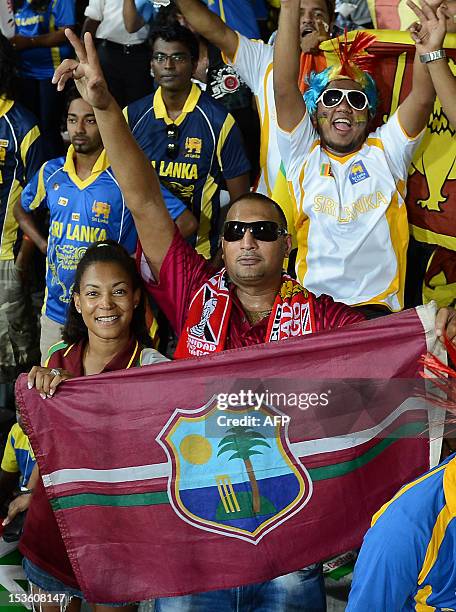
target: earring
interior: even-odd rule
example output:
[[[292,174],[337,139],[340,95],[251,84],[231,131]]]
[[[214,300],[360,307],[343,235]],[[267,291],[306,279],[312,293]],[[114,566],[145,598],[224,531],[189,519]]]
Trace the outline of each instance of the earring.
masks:
[[[76,308],[77,311],[80,315],[81,313],[81,309],[77,307]]]

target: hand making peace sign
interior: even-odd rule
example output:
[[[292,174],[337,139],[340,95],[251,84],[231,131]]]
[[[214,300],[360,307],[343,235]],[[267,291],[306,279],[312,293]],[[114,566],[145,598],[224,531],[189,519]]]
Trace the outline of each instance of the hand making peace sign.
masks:
[[[52,82],[57,85],[57,89],[61,92],[64,88],[66,83],[69,79],[74,79],[77,88],[82,98],[93,107],[104,111],[114,99],[110,93],[101,68],[93,39],[90,33],[84,34],[84,43],[79,39],[73,31],[67,28],[65,34],[76,53],[77,59],[65,59],[56,70],[53,77]]]

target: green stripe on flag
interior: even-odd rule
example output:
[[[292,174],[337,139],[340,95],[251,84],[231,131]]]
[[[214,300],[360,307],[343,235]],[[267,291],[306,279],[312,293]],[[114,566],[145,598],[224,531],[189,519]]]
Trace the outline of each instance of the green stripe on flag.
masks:
[[[124,507],[156,505],[169,503],[167,491],[159,491],[151,493],[142,493],[111,495],[105,494],[83,493],[60,497],[49,500],[54,511],[86,506],[107,506]],[[422,433],[428,425],[424,422],[416,422],[403,425],[362,455],[352,460],[315,468],[307,469],[313,482],[340,477],[356,470],[366,465],[399,439]]]
[[[365,465],[376,457],[387,448],[399,439],[423,432],[426,427],[426,423],[422,422],[406,424],[400,427],[392,433],[389,437],[382,440],[376,445],[360,456],[352,460],[316,468],[312,468],[308,470],[310,476],[313,482],[339,477],[347,474]]]
[[[84,493],[61,497],[51,500],[51,505],[54,511],[83,506],[118,506],[118,507],[158,505],[159,504],[168,504],[168,495],[166,491],[159,491],[161,492],[134,494],[111,495]]]

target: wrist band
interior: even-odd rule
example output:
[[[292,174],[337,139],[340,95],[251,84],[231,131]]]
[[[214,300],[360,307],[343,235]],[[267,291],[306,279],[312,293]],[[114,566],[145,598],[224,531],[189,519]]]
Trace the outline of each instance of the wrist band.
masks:
[[[445,59],[446,57],[446,53],[444,49],[437,49],[439,50],[428,52],[429,53],[420,54],[419,58],[421,63],[427,63],[440,59]]]

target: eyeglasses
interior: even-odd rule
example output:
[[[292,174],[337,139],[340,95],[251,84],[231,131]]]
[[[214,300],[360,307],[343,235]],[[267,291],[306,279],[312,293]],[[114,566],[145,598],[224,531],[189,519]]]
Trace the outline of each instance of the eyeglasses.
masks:
[[[326,108],[332,108],[340,104],[345,97],[348,103],[353,109],[361,111],[367,107],[368,103],[367,95],[363,91],[355,90],[346,90],[334,88],[330,88],[322,92],[317,102],[321,101]]]
[[[224,230],[223,237],[226,242],[234,242],[242,240],[247,230],[249,230],[255,239],[266,242],[272,242],[278,239],[279,236],[288,234],[287,230],[279,226],[276,222],[270,221],[243,222],[239,221],[227,221],[224,226]]]
[[[167,137],[169,141],[167,144],[166,153],[169,159],[174,160],[178,157],[179,153],[179,131],[178,127],[174,124],[167,125]]]
[[[173,63],[182,63],[187,62],[190,56],[187,54],[178,52],[170,54],[167,54],[159,52],[156,52],[151,55],[154,62],[160,63],[164,63],[170,59]]]

